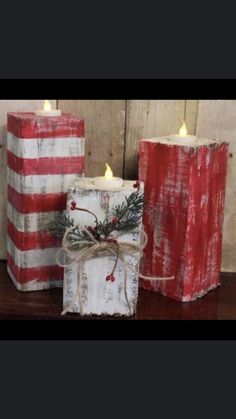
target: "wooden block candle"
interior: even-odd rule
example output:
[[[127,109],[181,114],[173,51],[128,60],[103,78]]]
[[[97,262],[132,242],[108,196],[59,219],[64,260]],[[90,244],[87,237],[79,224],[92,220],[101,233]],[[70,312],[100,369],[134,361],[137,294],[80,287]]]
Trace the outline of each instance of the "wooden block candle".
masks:
[[[104,253],[102,248],[100,254],[88,255],[82,264],[77,263],[65,268],[64,281],[64,299],[63,304],[65,312],[74,312],[83,315],[107,315],[130,316],[135,313],[138,294],[138,278],[140,254],[141,226],[142,210],[135,228],[117,231],[109,236],[105,246],[109,245],[108,241],[116,240],[120,247],[118,261],[116,244],[113,243],[113,253]],[[133,181],[123,181],[117,177],[114,181],[114,188],[106,188],[106,182],[101,178],[83,178],[76,181],[74,185],[70,187],[68,197],[68,212],[75,225],[86,226],[91,231],[94,225],[94,214],[98,223],[103,222],[119,223],[119,218],[114,216],[114,207],[126,205],[128,199],[132,199],[137,192]],[[103,240],[99,239],[98,249],[105,244]],[[144,185],[139,184],[141,197]],[[75,205],[79,207],[78,211],[73,210]],[[90,213],[82,210],[89,209]],[[117,259],[117,264],[114,268]]]
[[[12,280],[18,289],[22,291],[30,291],[62,286],[63,276],[63,269],[56,264],[55,257],[57,248],[60,244],[47,230],[47,225],[55,212],[66,210],[67,191],[70,184],[74,182],[75,178],[82,175],[84,171],[84,121],[77,117],[67,114],[60,115],[57,110],[51,112],[43,111],[37,115],[33,113],[8,113],[8,136],[7,141],[8,157],[8,226],[7,249],[8,272]]]
[[[161,138],[140,140],[140,164],[139,171],[140,179],[145,182],[145,205],[143,222],[145,230],[148,236],[148,243],[144,251],[141,267],[141,274],[145,276],[161,276],[166,277],[174,275],[174,279],[165,281],[140,280],[142,288],[158,292],[173,299],[185,302],[197,299],[220,284],[219,276],[221,259],[222,235],[222,226],[224,209],[228,143],[206,139],[199,139],[193,136],[172,136]]]

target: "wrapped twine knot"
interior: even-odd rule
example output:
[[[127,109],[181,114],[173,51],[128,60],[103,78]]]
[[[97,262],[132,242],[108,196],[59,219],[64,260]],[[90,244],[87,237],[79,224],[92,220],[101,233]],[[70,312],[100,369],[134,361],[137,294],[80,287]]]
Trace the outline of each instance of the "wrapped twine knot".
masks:
[[[140,243],[135,243],[112,238],[102,239],[99,241],[94,237],[86,226],[82,226],[78,224],[67,229],[63,237],[62,246],[58,251],[56,257],[57,264],[62,267],[70,267],[78,263],[77,292],[73,300],[65,309],[62,313],[63,316],[68,312],[70,312],[74,303],[78,296],[81,316],[83,313],[83,304],[80,287],[81,283],[81,275],[84,269],[84,263],[88,260],[100,256],[105,256],[114,255],[116,258],[111,274],[106,277],[107,282],[111,279],[112,283],[115,279],[114,274],[119,259],[123,263],[124,269],[124,294],[126,302],[130,315],[132,315],[131,303],[128,298],[127,289],[127,269],[132,270],[137,276],[136,268],[127,263],[124,256],[128,255],[133,257],[135,253],[140,252],[140,256],[142,256],[144,248],[146,247],[148,239],[144,229],[141,230],[141,238]],[[81,240],[73,242],[73,245],[81,245],[84,247],[80,250],[71,250],[71,245],[68,239],[68,235],[74,231],[78,226],[80,230],[84,230],[91,240]],[[140,278],[150,280],[165,280],[174,279],[174,277],[150,277],[139,274]],[[60,261],[61,252],[64,252],[68,260],[68,263],[62,264]]]

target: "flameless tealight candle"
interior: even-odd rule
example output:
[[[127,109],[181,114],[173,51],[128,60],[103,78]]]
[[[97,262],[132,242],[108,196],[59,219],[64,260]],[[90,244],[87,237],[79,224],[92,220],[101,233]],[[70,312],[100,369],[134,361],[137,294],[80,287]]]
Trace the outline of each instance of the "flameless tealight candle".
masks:
[[[46,117],[61,116],[61,110],[57,109],[52,109],[51,103],[47,100],[45,100],[44,103],[44,108],[43,110],[39,110],[35,111],[35,115],[38,116]]]
[[[188,145],[196,142],[197,137],[193,135],[188,135],[187,132],[187,128],[185,122],[183,122],[183,124],[180,129],[178,135],[171,135],[167,137],[167,140],[171,142],[178,142],[180,145],[180,141],[182,141],[182,144]]]
[[[113,190],[121,188],[123,185],[123,179],[118,177],[113,177],[113,173],[109,165],[106,162],[106,169],[105,176],[95,177],[94,179],[94,183],[95,187],[101,190]]]

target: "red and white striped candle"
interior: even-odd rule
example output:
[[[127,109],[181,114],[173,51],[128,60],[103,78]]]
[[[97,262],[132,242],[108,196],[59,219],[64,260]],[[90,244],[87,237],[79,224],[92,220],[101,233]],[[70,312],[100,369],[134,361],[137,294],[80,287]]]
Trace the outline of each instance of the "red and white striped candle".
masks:
[[[22,291],[30,291],[62,286],[63,274],[63,269],[56,265],[55,255],[57,248],[60,244],[47,230],[47,226],[56,211],[66,210],[67,192],[70,184],[79,176],[84,174],[84,120],[69,114],[63,114],[59,116],[38,116],[33,113],[8,113],[8,122],[7,154],[8,168],[8,226],[7,249],[8,272],[16,287]]]
[[[228,143],[224,142],[193,137],[170,136],[162,138],[140,140],[140,161],[139,174],[140,180],[145,181],[145,202],[143,224],[148,237],[148,243],[141,262],[141,274],[150,277],[170,277],[174,275],[174,279],[161,281],[141,280],[141,287],[150,290],[159,292],[164,295],[173,299],[185,302],[194,300],[221,284],[219,278],[221,259],[222,235],[222,228],[224,209],[227,163]]]

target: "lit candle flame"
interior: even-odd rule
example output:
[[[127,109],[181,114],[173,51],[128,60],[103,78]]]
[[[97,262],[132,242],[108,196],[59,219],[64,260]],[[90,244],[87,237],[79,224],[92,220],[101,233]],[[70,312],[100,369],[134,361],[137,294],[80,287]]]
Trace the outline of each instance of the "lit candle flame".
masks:
[[[187,128],[185,122],[183,122],[183,124],[180,129],[179,131],[179,135],[182,136],[187,136]]]
[[[52,107],[50,101],[46,100],[44,102],[44,111],[51,111]]]
[[[108,180],[112,179],[113,175],[113,173],[109,165],[106,163],[106,164],[105,179],[109,179]]]

